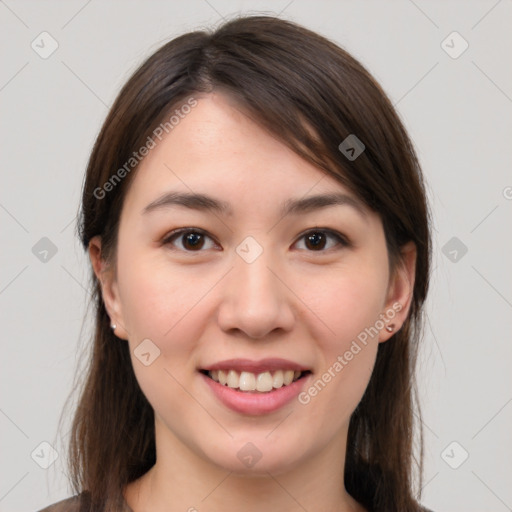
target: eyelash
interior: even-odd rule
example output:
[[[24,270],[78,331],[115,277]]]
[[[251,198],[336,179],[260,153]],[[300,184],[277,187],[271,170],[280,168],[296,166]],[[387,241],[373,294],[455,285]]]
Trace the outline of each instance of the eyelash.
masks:
[[[307,235],[319,233],[323,234],[335,239],[337,243],[343,248],[349,247],[352,245],[345,236],[334,230],[327,228],[313,228],[304,232],[299,236],[298,240],[304,239]],[[173,240],[183,235],[192,233],[202,235],[214,241],[214,239],[203,230],[199,228],[181,228],[173,231],[166,236],[162,241],[162,245],[172,245]],[[336,247],[331,247],[327,249],[313,250],[306,250],[312,253],[317,252],[322,253],[334,248]],[[176,248],[178,250],[189,253],[200,252],[204,251],[202,248],[196,251]]]

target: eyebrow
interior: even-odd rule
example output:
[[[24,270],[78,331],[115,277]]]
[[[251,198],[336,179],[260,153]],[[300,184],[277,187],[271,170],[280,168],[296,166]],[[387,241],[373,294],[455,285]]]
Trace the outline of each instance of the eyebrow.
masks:
[[[209,211],[231,216],[233,212],[229,202],[223,201],[201,193],[173,192],[167,192],[147,205],[142,211],[143,215],[158,210],[176,206],[180,206],[200,211]],[[327,207],[345,205],[353,207],[362,217],[367,218],[367,210],[362,202],[348,195],[341,193],[332,193],[311,196],[295,199],[290,199],[284,202],[281,208],[280,214],[283,217],[289,214],[296,214],[305,213]]]

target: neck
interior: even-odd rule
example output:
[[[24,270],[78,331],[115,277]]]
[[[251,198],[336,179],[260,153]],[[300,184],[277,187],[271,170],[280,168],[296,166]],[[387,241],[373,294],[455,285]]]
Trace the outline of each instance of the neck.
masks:
[[[273,509],[282,512],[303,512],[307,510],[321,510],[325,512],[364,512],[364,508],[347,493],[343,484],[346,437],[330,444],[325,449],[287,470],[261,469],[257,472],[252,470],[244,474],[231,471],[214,465],[192,452],[163,426],[157,422],[156,426],[157,462],[143,477],[126,487],[125,499],[134,512],[203,512],[214,511],[233,512],[241,510],[248,512],[266,512]]]

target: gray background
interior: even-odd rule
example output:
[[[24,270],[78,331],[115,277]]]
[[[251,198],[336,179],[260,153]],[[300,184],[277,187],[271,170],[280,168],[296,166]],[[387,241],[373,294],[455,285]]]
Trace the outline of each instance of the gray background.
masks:
[[[434,267],[420,371],[420,385],[426,437],[426,459],[423,503],[437,511],[512,511],[512,379],[509,367],[512,362],[512,273],[510,269],[512,213],[511,141],[512,137],[512,1],[488,1],[260,1],[192,0],[185,2],[98,1],[38,2],[0,0],[0,29],[2,36],[0,83],[2,160],[1,165],[0,217],[1,227],[0,298],[2,334],[0,417],[0,511],[33,511],[68,496],[64,449],[70,418],[64,420],[61,437],[57,436],[58,419],[82,357],[76,349],[90,337],[91,319],[85,321],[88,277],[88,262],[73,232],[83,175],[92,144],[113,99],[136,65],[162,44],[180,33],[216,23],[237,12],[279,13],[337,41],[367,66],[393,100],[417,148],[426,176],[434,217]],[[52,47],[43,30],[58,42],[58,49],[45,60],[30,46],[33,41],[47,50]],[[52,451],[43,441],[51,444],[60,457],[46,470]],[[50,239],[58,252],[43,253],[48,244],[42,237]],[[468,49],[454,59],[466,40]],[[464,39],[452,36],[443,42],[454,30]]]

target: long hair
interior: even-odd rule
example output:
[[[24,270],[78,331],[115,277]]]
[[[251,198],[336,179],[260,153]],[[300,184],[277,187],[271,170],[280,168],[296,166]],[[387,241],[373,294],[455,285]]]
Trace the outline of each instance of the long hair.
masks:
[[[416,390],[415,365],[422,324],[423,305],[428,288],[431,246],[428,208],[421,170],[411,140],[386,94],[364,67],[348,53],[333,42],[293,22],[269,16],[235,17],[212,31],[194,31],[175,38],[151,55],[132,75],[115,100],[97,138],[89,160],[84,183],[78,232],[84,250],[93,236],[102,236],[102,258],[114,265],[120,214],[125,195],[138,167],[126,168],[126,162],[163,126],[170,130],[169,117],[192,97],[216,90],[232,98],[244,113],[310,163],[329,174],[353,192],[382,219],[392,270],[400,263],[400,246],[411,240],[418,248],[412,304],[405,324],[385,343],[379,344],[374,370],[362,399],[350,419],[345,467],[345,485],[348,492],[370,510],[419,511],[415,490],[415,469],[422,480],[423,438]],[[156,462],[153,410],[139,387],[131,365],[128,343],[119,341],[112,332],[97,279],[91,271],[92,303],[95,309],[94,334],[71,431],[68,465],[74,492],[83,494],[82,511],[120,510],[125,486],[147,472]],[[365,144],[364,153],[351,161],[339,149],[340,143],[352,134]],[[420,439],[415,447],[415,431]]]

